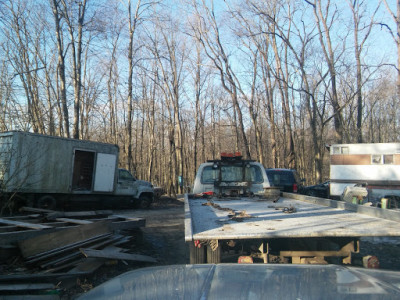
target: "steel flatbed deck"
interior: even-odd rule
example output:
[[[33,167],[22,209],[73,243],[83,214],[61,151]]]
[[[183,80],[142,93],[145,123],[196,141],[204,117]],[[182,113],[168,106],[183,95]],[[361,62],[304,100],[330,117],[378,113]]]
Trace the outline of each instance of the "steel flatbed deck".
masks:
[[[215,197],[207,199],[201,198],[190,198],[185,196],[185,241],[200,240],[250,239],[255,238],[265,239],[276,238],[299,238],[322,237],[353,237],[376,236],[400,236],[400,222],[367,215],[346,209],[338,208],[282,197],[276,203],[256,198],[241,198],[219,199]]]

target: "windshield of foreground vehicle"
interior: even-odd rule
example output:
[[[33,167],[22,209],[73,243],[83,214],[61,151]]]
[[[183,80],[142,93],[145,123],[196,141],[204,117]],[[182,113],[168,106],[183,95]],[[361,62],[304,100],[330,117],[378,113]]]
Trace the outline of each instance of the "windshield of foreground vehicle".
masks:
[[[77,299],[94,299],[197,299],[303,299],[400,299],[400,272],[373,270],[358,268],[352,268],[336,265],[306,265],[258,264],[226,264],[208,265],[180,265],[146,268],[140,269],[123,274],[97,287]]]
[[[244,181],[249,182],[258,183],[263,181],[261,170],[258,166],[242,167],[244,166],[223,166],[222,165],[220,169],[216,169],[211,166],[206,166],[203,170],[201,180],[202,184],[213,183],[219,180],[219,173],[221,169],[221,182],[242,182]]]

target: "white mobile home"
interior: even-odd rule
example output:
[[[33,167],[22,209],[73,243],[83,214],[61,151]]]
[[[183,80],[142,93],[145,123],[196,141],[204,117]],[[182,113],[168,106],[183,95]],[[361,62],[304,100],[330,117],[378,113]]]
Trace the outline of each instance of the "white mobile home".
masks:
[[[330,146],[330,193],[331,197],[340,197],[346,186],[358,184],[365,184],[369,192],[368,196],[370,201],[379,201],[380,198],[388,196],[400,196],[400,143],[363,143],[361,144],[335,144]]]

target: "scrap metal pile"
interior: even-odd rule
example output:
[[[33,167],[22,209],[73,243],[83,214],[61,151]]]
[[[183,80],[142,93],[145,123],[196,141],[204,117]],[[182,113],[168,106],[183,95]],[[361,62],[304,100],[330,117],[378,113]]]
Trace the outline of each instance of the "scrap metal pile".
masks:
[[[25,295],[36,295],[43,299],[60,299],[63,289],[63,282],[75,281],[81,276],[90,275],[106,263],[112,260],[133,261],[145,263],[152,263],[156,262],[155,258],[138,254],[128,253],[129,249],[119,247],[131,241],[134,230],[145,226],[145,218],[134,218],[118,215],[113,215],[111,211],[63,212],[39,209],[23,208],[27,214],[12,217],[0,218],[0,298],[7,296],[21,297]]]

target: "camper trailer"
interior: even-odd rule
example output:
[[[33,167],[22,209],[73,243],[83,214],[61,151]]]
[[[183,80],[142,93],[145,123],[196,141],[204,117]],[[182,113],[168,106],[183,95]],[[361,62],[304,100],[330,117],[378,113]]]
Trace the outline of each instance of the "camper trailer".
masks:
[[[330,146],[330,196],[333,198],[339,198],[343,193],[346,187],[358,185],[367,187],[368,192],[368,201],[379,204],[382,198],[393,199],[392,205],[396,206],[396,199],[400,198],[400,143],[363,143],[361,144],[335,144]]]

